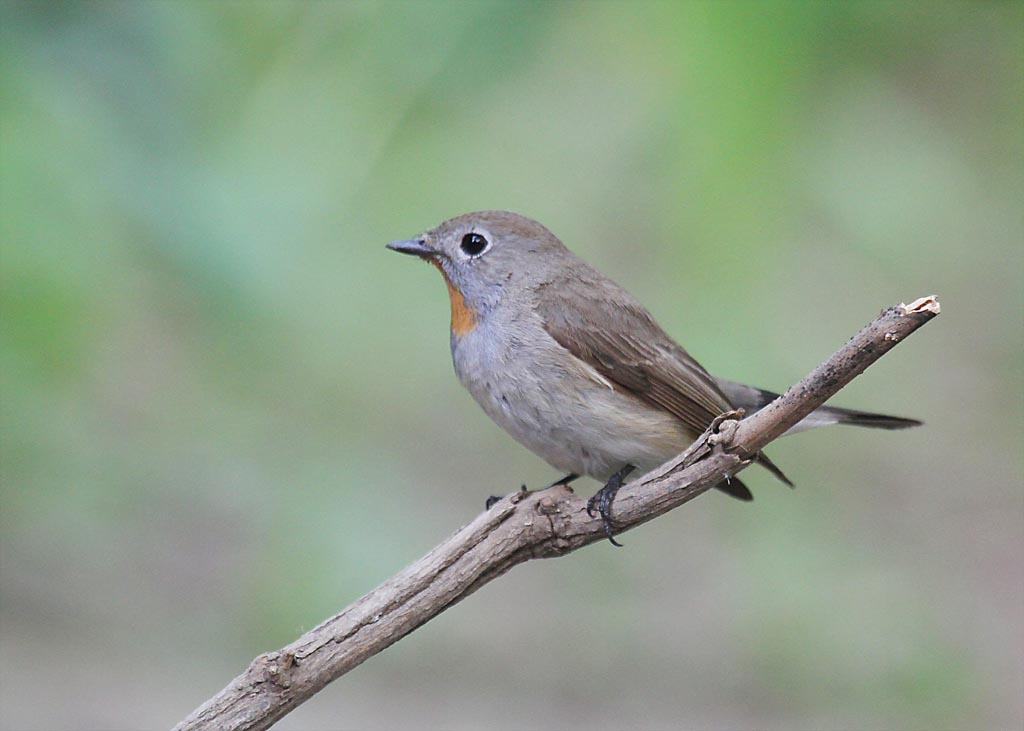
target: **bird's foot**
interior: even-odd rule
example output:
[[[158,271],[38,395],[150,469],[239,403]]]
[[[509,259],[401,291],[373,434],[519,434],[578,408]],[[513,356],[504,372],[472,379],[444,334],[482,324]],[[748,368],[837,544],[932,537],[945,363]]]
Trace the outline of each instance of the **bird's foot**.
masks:
[[[610,511],[614,498],[627,476],[635,469],[635,465],[627,464],[614,474],[613,474],[604,487],[592,496],[587,503],[587,511],[589,516],[594,517],[595,505],[602,520],[605,535],[614,546],[621,547],[622,545],[613,538],[613,526]]]
[[[579,475],[575,473],[570,473],[550,484],[548,488],[559,486],[568,486],[570,483],[579,478]]]
[[[558,486],[567,486],[580,476],[574,473],[570,473],[557,480],[546,487],[541,489],[546,489]],[[496,496],[492,495],[487,498],[485,502],[485,510],[489,510],[495,504],[502,499],[502,496]],[[522,484],[519,492],[528,492],[526,485]]]

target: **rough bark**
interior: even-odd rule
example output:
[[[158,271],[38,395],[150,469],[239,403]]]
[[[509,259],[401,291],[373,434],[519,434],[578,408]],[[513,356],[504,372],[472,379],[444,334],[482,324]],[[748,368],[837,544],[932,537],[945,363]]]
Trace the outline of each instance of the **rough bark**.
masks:
[[[587,515],[585,500],[563,486],[536,492],[520,492],[509,495],[398,574],[284,648],[257,657],[244,672],[175,727],[175,731],[205,729],[264,730],[327,685],[519,563],[535,558],[557,557],[604,538],[601,520]],[[910,304],[888,308],[828,359],[772,403],[746,419],[738,412],[722,415],[703,436],[675,459],[621,488],[612,512],[621,533],[688,501],[751,464],[749,458],[835,394],[862,371],[940,311],[935,297],[924,297]]]

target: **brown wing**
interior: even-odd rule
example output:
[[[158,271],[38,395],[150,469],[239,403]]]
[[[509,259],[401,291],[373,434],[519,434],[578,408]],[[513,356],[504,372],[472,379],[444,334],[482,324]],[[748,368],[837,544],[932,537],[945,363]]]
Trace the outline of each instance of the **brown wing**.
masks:
[[[716,416],[733,407],[704,368],[665,333],[646,310],[623,291],[606,280],[598,282],[564,281],[545,284],[538,291],[538,310],[548,332],[560,345],[595,369],[616,386],[673,415],[681,421],[695,437],[704,431]]]
[[[575,356],[591,366],[617,387],[677,417],[696,438],[710,425],[714,418],[734,407],[705,369],[662,330],[647,310],[621,288],[592,270],[584,269],[573,278],[557,280],[543,284],[538,289],[537,307],[547,331],[553,339]],[[751,499],[749,490],[734,477],[732,485],[724,484],[718,487],[741,499]],[[788,486],[793,484],[763,452],[756,459]]]

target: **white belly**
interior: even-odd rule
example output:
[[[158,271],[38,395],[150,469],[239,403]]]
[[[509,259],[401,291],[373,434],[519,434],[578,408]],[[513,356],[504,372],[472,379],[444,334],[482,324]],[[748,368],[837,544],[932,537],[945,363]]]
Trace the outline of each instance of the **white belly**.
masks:
[[[459,339],[453,338],[453,359],[458,377],[488,415],[511,436],[560,471],[586,475],[604,481],[627,463],[637,466],[636,476],[657,466],[684,449],[692,440],[676,418],[612,387],[610,383],[542,332],[541,345],[526,347],[517,344],[526,339],[525,334],[505,339],[513,344],[504,347],[488,336],[488,327],[482,323]]]

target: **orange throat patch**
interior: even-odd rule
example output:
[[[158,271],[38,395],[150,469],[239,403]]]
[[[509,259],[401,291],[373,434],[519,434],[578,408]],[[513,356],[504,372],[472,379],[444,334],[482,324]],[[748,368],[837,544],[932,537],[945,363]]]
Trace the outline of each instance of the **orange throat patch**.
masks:
[[[477,323],[475,311],[467,305],[460,291],[451,281],[438,261],[430,262],[441,272],[448,290],[451,309],[451,330],[456,336],[460,337],[474,329]]]

